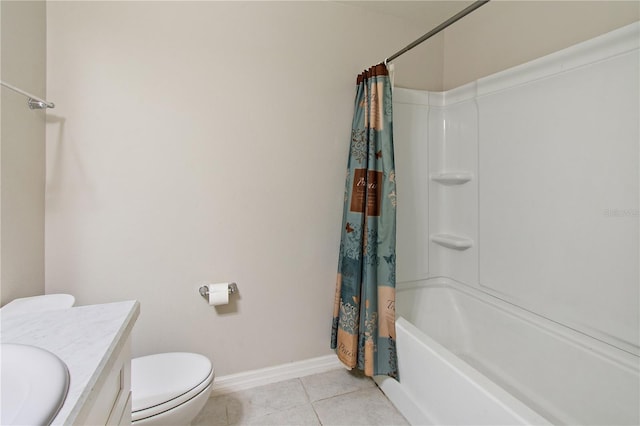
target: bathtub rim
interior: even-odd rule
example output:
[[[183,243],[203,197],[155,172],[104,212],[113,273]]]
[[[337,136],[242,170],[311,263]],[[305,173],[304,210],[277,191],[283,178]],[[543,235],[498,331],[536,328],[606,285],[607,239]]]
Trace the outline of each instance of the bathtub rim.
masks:
[[[401,283],[396,287],[398,291],[416,291],[432,289],[441,289],[462,293],[463,297],[467,296],[494,309],[516,321],[523,321],[551,338],[560,339],[569,344],[614,364],[636,376],[640,376],[640,358],[618,348],[535,314],[494,296],[447,278],[434,278]],[[511,415],[527,424],[553,424],[553,413],[540,411],[528,405],[526,401],[511,393],[492,378],[476,368],[450,350],[403,316],[403,312],[399,309],[396,319],[397,334],[406,333],[408,337],[446,364],[446,368],[454,369],[458,373],[472,386],[476,387]],[[373,378],[381,389],[411,424],[438,424],[437,413],[432,413],[416,399],[419,395],[411,395],[416,391],[403,385],[401,375],[400,382],[385,376],[377,376]],[[398,353],[400,363],[403,354]]]
[[[420,280],[400,282],[396,286],[396,291],[400,292],[427,288],[445,288],[460,292],[481,302],[489,305],[520,321],[524,321],[534,326],[542,332],[551,336],[565,340],[570,343],[618,365],[633,374],[640,376],[640,356],[636,355],[609,343],[603,341],[567,326],[561,323],[554,321],[497,296],[447,277],[434,277]],[[396,306],[396,320],[401,317]]]
[[[396,327],[414,338],[418,343],[452,369],[464,377],[470,385],[481,391],[511,415],[519,420],[524,424],[535,425],[553,425],[550,421],[541,414],[537,412],[496,383],[489,377],[482,373],[425,333],[402,316],[396,319]],[[436,418],[416,402],[412,395],[403,388],[401,375],[399,380],[386,376],[374,376],[374,380],[396,407],[412,425],[434,425],[439,424]]]

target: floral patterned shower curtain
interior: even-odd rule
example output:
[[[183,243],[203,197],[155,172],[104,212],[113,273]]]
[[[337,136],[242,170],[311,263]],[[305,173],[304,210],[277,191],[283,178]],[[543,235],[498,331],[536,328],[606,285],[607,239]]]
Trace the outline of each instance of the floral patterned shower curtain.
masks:
[[[358,76],[345,193],[342,229],[333,320],[331,347],[335,349],[340,360],[348,367],[362,369],[367,376],[386,375],[398,377],[395,341],[395,280],[396,190],[394,164],[391,85],[387,68],[383,63],[372,67]]]

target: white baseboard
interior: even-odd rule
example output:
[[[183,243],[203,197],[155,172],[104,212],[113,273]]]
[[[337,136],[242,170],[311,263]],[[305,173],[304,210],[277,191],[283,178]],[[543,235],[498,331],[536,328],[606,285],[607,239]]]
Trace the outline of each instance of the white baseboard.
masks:
[[[264,385],[324,372],[343,367],[336,355],[329,355],[296,362],[234,374],[214,378],[211,396],[215,396],[219,395],[248,389]]]

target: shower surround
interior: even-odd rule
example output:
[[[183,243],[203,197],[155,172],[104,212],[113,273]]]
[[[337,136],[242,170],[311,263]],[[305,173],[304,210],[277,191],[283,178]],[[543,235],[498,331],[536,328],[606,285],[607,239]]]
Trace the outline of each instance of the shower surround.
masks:
[[[640,23],[635,23],[583,43],[443,93],[398,89],[394,90],[394,122],[398,191],[402,201],[398,206],[397,328],[400,382],[378,376],[378,383],[413,424],[639,424],[639,363],[639,236]]]

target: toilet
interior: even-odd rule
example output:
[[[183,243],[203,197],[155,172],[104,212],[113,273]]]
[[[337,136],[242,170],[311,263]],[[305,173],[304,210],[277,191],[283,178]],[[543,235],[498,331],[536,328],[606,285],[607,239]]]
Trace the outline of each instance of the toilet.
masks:
[[[202,409],[209,398],[214,377],[214,370],[209,359],[201,354],[182,352],[171,352],[133,358],[131,362],[132,425],[188,425]],[[67,294],[51,294],[17,299],[8,303],[0,309],[3,316],[42,311],[71,308],[75,302],[75,298]]]

